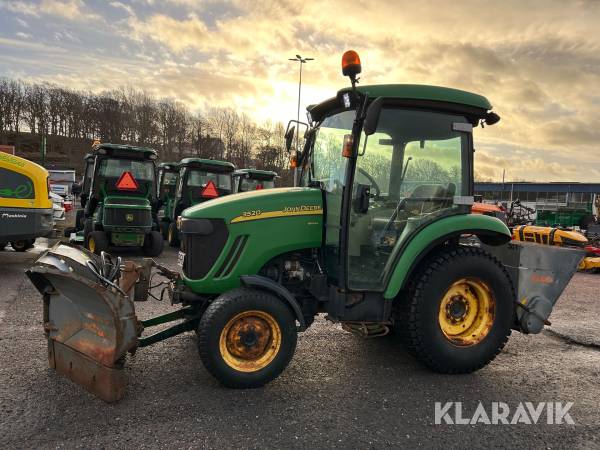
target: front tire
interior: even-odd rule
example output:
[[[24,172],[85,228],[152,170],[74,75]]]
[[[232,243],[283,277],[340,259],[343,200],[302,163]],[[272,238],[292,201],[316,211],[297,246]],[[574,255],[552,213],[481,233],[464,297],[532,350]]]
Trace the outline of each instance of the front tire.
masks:
[[[23,240],[11,241],[11,245],[14,251],[19,252],[24,252],[34,246],[35,239],[21,239]]]
[[[92,231],[87,235],[86,240],[86,245],[87,249],[96,254],[100,255],[102,251],[108,251],[109,247],[109,243],[108,238],[105,232],[101,231]]]
[[[514,289],[509,275],[498,260],[479,247],[451,247],[438,253],[426,263],[410,285],[407,298],[400,305],[395,327],[408,350],[423,364],[436,372],[453,374],[473,372],[483,367],[493,360],[505,345],[511,333],[511,326],[514,320]]]
[[[208,371],[227,388],[256,388],[264,385],[277,377],[287,366],[293,356],[296,347],[297,337],[296,320],[289,307],[280,299],[267,292],[248,288],[237,288],[222,295],[209,305],[198,324],[198,347],[201,360]]]
[[[176,248],[180,246],[180,243],[178,231],[175,222],[171,222],[169,225],[168,230],[168,234],[167,239],[170,246]]]
[[[157,231],[153,231],[146,235],[144,241],[143,247],[143,251],[145,255],[153,257],[158,256],[162,253],[163,249],[164,243],[161,233]]]

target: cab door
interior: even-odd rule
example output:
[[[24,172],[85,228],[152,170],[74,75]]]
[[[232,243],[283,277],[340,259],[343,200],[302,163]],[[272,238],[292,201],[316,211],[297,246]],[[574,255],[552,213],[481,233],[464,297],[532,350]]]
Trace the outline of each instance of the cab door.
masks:
[[[325,267],[329,283],[335,285],[340,285],[342,265],[340,246],[342,219],[342,205],[343,195],[346,183],[348,159],[342,156],[342,151],[344,136],[351,133],[356,112],[352,110],[347,110],[326,118],[318,129],[315,139],[309,170],[304,172],[302,181],[304,185],[320,186],[324,194],[324,203],[326,213],[325,222],[325,236],[323,252]]]
[[[351,193],[348,218],[347,287],[353,290],[382,291],[385,282],[405,244],[411,240],[424,226],[445,216],[462,212],[465,208],[454,203],[455,197],[468,195],[470,191],[470,154],[471,148],[470,123],[461,116],[430,111],[388,108],[382,110],[376,133],[368,137],[367,144],[363,151],[364,134],[362,138]]]

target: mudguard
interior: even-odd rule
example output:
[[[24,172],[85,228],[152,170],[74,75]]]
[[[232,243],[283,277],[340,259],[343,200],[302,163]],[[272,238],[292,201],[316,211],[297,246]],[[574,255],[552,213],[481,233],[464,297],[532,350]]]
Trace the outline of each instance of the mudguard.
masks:
[[[127,352],[137,347],[139,326],[132,300],[116,287],[101,281],[89,267],[90,263],[99,263],[99,257],[85,250],[59,243],[41,255],[33,267],[26,272],[31,281],[44,297],[44,326],[48,342],[49,366],[84,387],[102,399],[109,402],[122,398],[125,392],[125,378],[122,372],[122,359]]]

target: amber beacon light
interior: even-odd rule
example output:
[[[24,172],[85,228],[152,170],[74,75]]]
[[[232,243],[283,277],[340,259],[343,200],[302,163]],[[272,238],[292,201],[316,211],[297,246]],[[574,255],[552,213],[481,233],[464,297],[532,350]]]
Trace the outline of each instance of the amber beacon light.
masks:
[[[357,52],[353,50],[348,50],[343,54],[342,59],[342,72],[344,76],[355,76],[361,72],[361,63],[360,58]]]

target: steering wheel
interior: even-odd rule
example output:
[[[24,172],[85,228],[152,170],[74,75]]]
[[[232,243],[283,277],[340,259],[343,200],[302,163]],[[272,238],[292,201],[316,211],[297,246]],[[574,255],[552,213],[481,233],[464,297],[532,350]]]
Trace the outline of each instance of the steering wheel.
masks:
[[[378,185],[372,176],[369,174],[363,169],[359,167],[358,166],[357,171],[367,178],[367,179],[375,190],[376,192],[375,197],[379,197],[381,193],[381,191]]]

